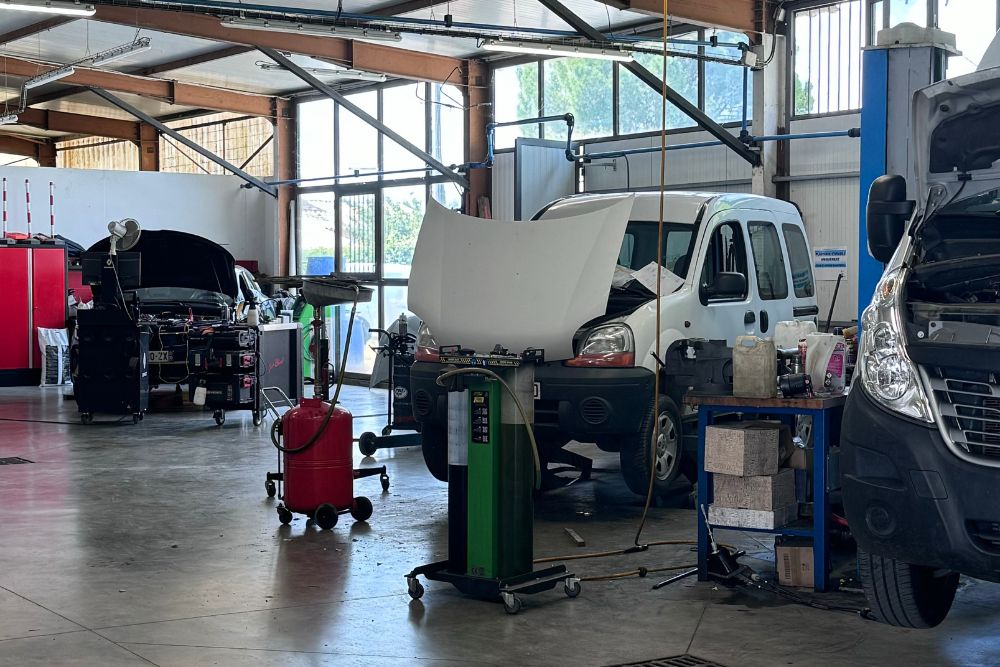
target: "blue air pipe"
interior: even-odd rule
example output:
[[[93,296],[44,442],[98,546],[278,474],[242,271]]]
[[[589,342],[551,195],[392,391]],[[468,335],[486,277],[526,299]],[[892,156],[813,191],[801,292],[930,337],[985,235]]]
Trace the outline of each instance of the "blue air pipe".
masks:
[[[471,169],[488,168],[493,167],[495,156],[495,132],[497,128],[553,122],[565,122],[567,126],[567,134],[565,154],[568,161],[573,162],[577,161],[577,156],[574,152],[572,138],[575,125],[575,116],[571,113],[547,116],[495,123],[488,123],[486,127],[487,133],[487,155],[484,161],[476,163],[469,163],[458,166],[457,170],[461,172]]]

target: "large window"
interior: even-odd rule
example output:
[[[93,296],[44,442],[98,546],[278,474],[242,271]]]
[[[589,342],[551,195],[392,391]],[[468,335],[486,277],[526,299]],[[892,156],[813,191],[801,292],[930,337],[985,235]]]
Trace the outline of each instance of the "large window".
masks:
[[[300,272],[310,275],[324,275],[334,272],[350,273],[375,290],[372,302],[360,306],[347,359],[347,370],[357,374],[370,374],[376,356],[369,346],[377,345],[378,335],[372,330],[385,327],[406,311],[407,287],[415,244],[429,198],[455,210],[462,206],[461,191],[443,175],[425,169],[425,162],[342,107],[327,100],[306,100],[298,103],[298,150],[300,178],[318,179],[300,184],[298,192],[298,235],[301,246]],[[351,101],[414,144],[449,165],[465,162],[464,95],[457,86],[422,83],[380,85],[347,95]],[[343,350],[350,307],[332,308],[333,349]]]
[[[793,115],[800,116],[834,113],[861,109],[861,63],[863,40],[863,0],[851,0],[797,11],[793,15],[793,51],[792,55]]]
[[[556,58],[535,62],[498,66],[494,71],[494,114],[497,122],[573,113],[576,121],[574,138],[586,139],[653,132],[661,128],[662,105],[660,92],[643,82],[621,63],[575,58]],[[744,69],[740,64],[740,43],[747,44],[747,36],[737,33],[712,30],[699,30],[671,35],[666,64],[668,85],[693,105],[721,123],[738,123],[751,113],[753,77],[748,71],[747,96],[742,96]],[[565,138],[565,125],[557,123],[497,128],[496,148],[512,148],[517,137]],[[697,123],[672,104],[667,104],[667,130],[694,128]],[[634,59],[659,78],[663,76],[664,58],[660,55],[636,50]],[[659,41],[653,34],[650,42]]]
[[[613,135],[613,65],[611,61],[577,58],[558,58],[543,62],[544,104],[543,115],[560,115],[573,112],[575,119],[574,139],[581,139]],[[567,129],[564,123],[548,125],[545,129],[545,137],[550,139],[565,140]]]

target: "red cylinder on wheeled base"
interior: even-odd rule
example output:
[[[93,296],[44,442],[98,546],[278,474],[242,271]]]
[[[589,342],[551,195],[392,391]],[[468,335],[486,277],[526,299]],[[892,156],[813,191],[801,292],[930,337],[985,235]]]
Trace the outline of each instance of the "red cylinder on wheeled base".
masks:
[[[307,398],[281,418],[284,454],[284,469],[280,477],[284,487],[283,503],[276,510],[283,525],[291,522],[293,513],[309,515],[321,529],[329,529],[335,526],[340,514],[349,512],[356,521],[365,521],[372,515],[373,505],[366,497],[353,497],[353,482],[355,475],[352,456],[353,438],[353,417],[347,409],[336,407],[326,427],[313,444],[299,451],[321,428],[331,404],[317,398]]]

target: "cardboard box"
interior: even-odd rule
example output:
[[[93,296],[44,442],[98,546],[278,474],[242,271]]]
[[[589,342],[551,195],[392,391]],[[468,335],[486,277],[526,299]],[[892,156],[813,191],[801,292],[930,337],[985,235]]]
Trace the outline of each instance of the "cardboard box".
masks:
[[[751,476],[772,475],[778,472],[780,457],[780,429],[773,424],[763,423],[742,423],[738,424],[709,426],[706,430],[705,455],[705,468],[707,472],[738,476]]]
[[[798,518],[798,502],[786,507],[775,510],[756,510],[724,507],[716,504],[709,505],[709,523],[715,526],[734,528],[752,528],[764,530],[774,530],[785,526]]]
[[[773,510],[786,507],[796,502],[795,471],[788,469],[782,469],[776,475],[743,477],[720,474],[714,475],[714,501],[721,506],[740,509],[763,510]]]
[[[814,566],[812,544],[811,540],[804,538],[779,538],[775,541],[775,561],[780,585],[791,587],[805,587],[812,588],[814,584]]]

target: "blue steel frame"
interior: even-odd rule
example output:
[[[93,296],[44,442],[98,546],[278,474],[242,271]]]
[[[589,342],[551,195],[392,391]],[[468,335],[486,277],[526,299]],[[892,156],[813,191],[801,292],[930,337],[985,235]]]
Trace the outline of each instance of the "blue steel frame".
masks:
[[[860,167],[859,197],[860,201],[858,260],[859,264],[858,293],[858,322],[861,323],[861,314],[870,301],[883,270],[882,264],[869,255],[866,222],[866,212],[868,193],[872,182],[886,172],[887,154],[888,74],[889,54],[887,49],[869,49],[864,52],[863,61]]]
[[[789,417],[800,416],[811,416],[813,420],[814,459],[813,464],[813,492],[814,514],[812,528],[749,529],[729,527],[713,524],[714,528],[812,538],[814,566],[814,589],[821,593],[828,589],[830,564],[828,543],[829,509],[827,486],[827,459],[830,447],[829,439],[834,418],[839,418],[843,411],[843,401],[831,407],[813,409],[797,407],[763,407],[753,404],[750,398],[746,406],[713,405],[710,398],[706,398],[698,406],[698,581],[709,581],[707,559],[710,548],[706,520],[699,508],[709,506],[713,499],[714,487],[712,474],[705,471],[705,436],[708,425],[713,424],[716,413],[753,413],[759,415]]]

